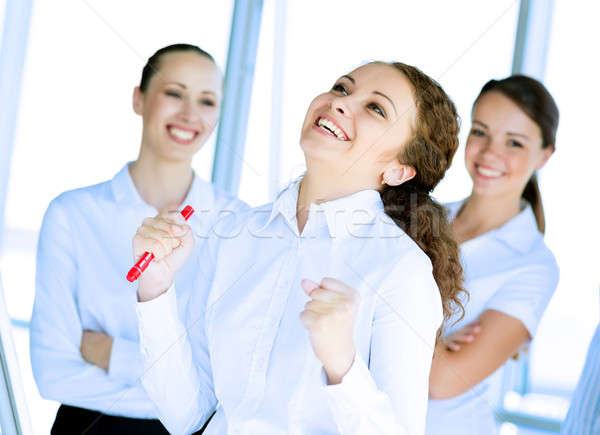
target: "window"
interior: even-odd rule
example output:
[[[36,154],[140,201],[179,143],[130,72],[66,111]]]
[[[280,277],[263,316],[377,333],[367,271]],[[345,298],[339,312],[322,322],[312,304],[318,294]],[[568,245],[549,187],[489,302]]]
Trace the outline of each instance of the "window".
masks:
[[[279,188],[304,172],[304,159],[298,144],[302,121],[312,98],[329,89],[340,75],[369,60],[398,60],[418,66],[440,82],[456,103],[463,122],[462,134],[463,140],[469,127],[471,106],[481,86],[489,79],[503,77],[510,73],[519,2],[511,1],[470,1],[462,3],[460,10],[452,3],[429,0],[420,2],[390,2],[385,0],[333,2],[316,1],[288,2],[284,30],[285,43],[283,93],[282,107],[271,108],[272,73],[275,1],[265,1],[261,34],[240,192],[240,197],[254,205],[269,201],[269,139],[271,109],[282,113]],[[462,162],[462,147],[454,165],[435,193],[442,202],[458,199],[469,193],[470,180]]]
[[[86,0],[62,2],[34,2],[16,136],[12,159],[5,219],[5,231],[0,265],[5,283],[7,307],[14,324],[25,325],[31,314],[34,292],[35,252],[37,237],[43,214],[50,201],[62,191],[110,179],[128,161],[136,158],[140,142],[141,122],[131,109],[132,90],[139,82],[142,68],[149,56],[160,47],[177,42],[189,42],[198,45],[212,53],[220,66],[225,66],[233,1],[173,0],[167,5],[163,2]],[[56,411],[56,404],[40,399],[30,369],[27,328],[15,327],[13,332],[29,406],[33,417],[34,433],[48,433]],[[214,137],[196,157],[194,165],[200,176],[210,180]]]

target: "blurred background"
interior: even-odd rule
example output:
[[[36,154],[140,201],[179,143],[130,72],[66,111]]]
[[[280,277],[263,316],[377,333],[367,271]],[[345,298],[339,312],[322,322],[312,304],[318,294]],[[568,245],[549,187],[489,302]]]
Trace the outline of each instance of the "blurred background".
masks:
[[[125,0],[1,0],[0,108],[0,267],[17,359],[34,433],[48,433],[58,405],[40,398],[31,375],[28,348],[28,323],[33,305],[36,243],[43,214],[51,199],[66,190],[111,179],[124,163],[137,157],[142,120],[132,110],[131,97],[147,58],[160,47],[180,41],[196,44],[213,54],[224,71],[234,60],[249,65],[243,83],[252,90],[250,99],[225,109],[248,115],[247,130],[242,124],[234,137],[223,130],[218,147],[215,133],[193,164],[199,176],[214,180],[254,206],[272,200],[278,190],[304,171],[304,160],[298,144],[299,129],[311,98],[329,88],[338,76],[371,59],[396,60],[416,65],[440,82],[454,100],[462,119],[461,147],[453,166],[434,194],[441,203],[466,197],[472,184],[463,164],[464,140],[469,129],[471,105],[483,84],[492,78],[502,78],[514,72],[525,72],[543,81],[557,101],[561,114],[556,153],[539,176],[546,215],[546,241],[560,264],[560,283],[526,359],[509,363],[498,396],[498,418],[502,434],[556,433],[582,368],[591,335],[599,319],[600,265],[596,247],[600,244],[597,168],[600,157],[600,144],[597,136],[600,65],[598,53],[600,7],[598,2],[555,0],[425,0],[417,1],[389,0],[218,0]],[[255,51],[251,44],[252,37],[258,38]],[[223,158],[213,165],[215,152]]]

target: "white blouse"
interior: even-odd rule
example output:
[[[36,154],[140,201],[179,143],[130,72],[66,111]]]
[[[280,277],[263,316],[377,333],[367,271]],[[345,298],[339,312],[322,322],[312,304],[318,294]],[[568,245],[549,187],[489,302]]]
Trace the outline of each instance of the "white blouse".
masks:
[[[296,214],[298,183],[281,193],[276,202],[220,221],[198,259],[198,283],[190,301],[185,326],[178,318],[173,287],[156,299],[137,305],[142,351],[145,363],[144,387],[157,406],[162,423],[174,434],[188,433],[198,429],[216,407],[217,411],[205,434],[424,434],[429,374],[437,330],[443,319],[440,293],[434,279],[429,258],[384,212],[379,193],[373,190],[362,191],[338,200],[311,206],[308,220],[302,234],[298,233]],[[360,292],[360,302],[355,323],[356,358],[350,370],[339,385],[327,385],[321,363],[315,356],[300,317],[308,298],[299,284],[304,277],[319,282],[324,276],[338,279]]]
[[[454,325],[454,318],[449,321],[448,335],[474,321],[486,310],[497,310],[520,320],[533,338],[542,316],[556,288],[558,281],[558,268],[553,255],[544,242],[543,235],[538,230],[534,214],[530,206],[526,205],[519,214],[499,228],[467,241],[460,246],[465,278],[464,288],[470,293],[469,301],[463,301],[465,308],[464,318]],[[495,433],[494,409],[497,403],[493,388],[499,380],[500,370],[465,393],[447,400],[430,400],[427,419],[427,435],[474,435]],[[447,204],[450,221],[454,218],[465,201]]]
[[[143,365],[139,347],[138,325],[135,309],[137,285],[130,283],[124,278],[132,264],[131,241],[144,217],[156,215],[157,211],[140,197],[130,176],[127,163],[110,181],[62,193],[50,203],[43,220],[38,243],[35,299],[30,327],[31,362],[34,376],[42,397],[70,405],[98,411],[111,415],[139,418],[157,418],[155,407],[142,387],[140,380]],[[195,175],[185,202],[193,206],[197,212],[188,220],[195,232],[206,235],[221,212],[248,207],[243,203],[221,192]],[[108,372],[83,360],[80,351],[82,330],[102,331],[113,338]],[[180,311],[184,314],[192,279],[196,271],[194,260],[190,260],[178,275],[179,303]]]

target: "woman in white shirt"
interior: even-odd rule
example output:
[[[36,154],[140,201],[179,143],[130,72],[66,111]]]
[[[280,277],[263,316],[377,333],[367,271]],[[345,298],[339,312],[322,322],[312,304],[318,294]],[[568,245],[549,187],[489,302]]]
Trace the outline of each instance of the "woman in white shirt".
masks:
[[[472,193],[467,199],[448,205],[453,228],[461,247],[461,258],[465,274],[465,287],[470,297],[465,303],[465,315],[457,324],[453,318],[449,323],[448,335],[436,347],[430,379],[430,399],[427,422],[427,434],[495,434],[494,408],[497,400],[492,397],[493,373],[533,338],[542,315],[557,285],[558,269],[553,256],[543,240],[545,224],[541,198],[536,179],[536,171],[542,168],[554,151],[559,114],[554,100],[542,84],[531,78],[518,75],[498,81],[492,80],[483,87],[473,106],[472,127],[466,145],[466,165],[473,182]]]
[[[142,360],[139,350],[137,320],[133,306],[136,299],[134,286],[124,279],[131,264],[130,242],[141,219],[158,211],[189,202],[197,212],[189,221],[195,232],[206,233],[221,210],[237,210],[242,204],[213,188],[211,184],[198,178],[191,166],[192,158],[211,134],[218,119],[222,90],[222,76],[212,57],[196,46],[179,44],[162,48],[152,56],[144,68],[140,85],[134,89],[133,108],[142,118],[143,128],[139,155],[136,161],[126,164],[113,179],[96,185],[65,192],[52,201],[45,215],[39,237],[35,300],[31,323],[31,356],[33,372],[42,397],[62,403],[52,430],[52,434],[97,434],[166,433],[151,402],[140,384]],[[182,280],[179,305],[183,309],[187,300],[187,284],[196,271],[193,264],[184,268],[178,278]]]
[[[140,278],[137,306],[145,368],[143,384],[159,411],[161,420],[172,433],[188,433],[201,426],[216,407],[217,411],[205,434],[304,434],[353,433],[424,434],[429,372],[438,330],[445,316],[455,310],[463,281],[456,242],[452,239],[444,209],[428,195],[443,176],[457,148],[458,121],[454,105],[442,89],[420,70],[404,64],[375,62],[360,67],[337,80],[330,91],[315,97],[308,110],[299,140],[308,166],[303,178],[283,191],[274,203],[222,220],[216,227],[197,266],[199,270],[185,325],[178,319],[173,278],[192,248],[194,238],[176,211],[145,220],[134,239],[134,256],[151,250],[157,258]]]

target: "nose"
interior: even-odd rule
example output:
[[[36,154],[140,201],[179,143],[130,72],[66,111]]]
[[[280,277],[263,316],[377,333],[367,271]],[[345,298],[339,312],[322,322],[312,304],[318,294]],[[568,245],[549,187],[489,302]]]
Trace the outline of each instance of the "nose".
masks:
[[[504,149],[504,143],[500,140],[496,140],[493,138],[488,138],[484,143],[484,145],[481,151],[483,155],[488,155],[497,157],[501,156]]]
[[[349,97],[337,97],[333,100],[332,105],[332,109],[341,115],[346,117],[350,117],[351,116],[351,112],[349,103],[347,99]]]
[[[185,100],[181,108],[180,114],[180,118],[186,122],[192,122],[198,119],[199,115],[199,110],[195,104],[189,99],[185,99]]]

